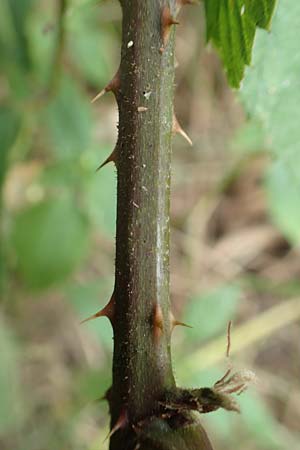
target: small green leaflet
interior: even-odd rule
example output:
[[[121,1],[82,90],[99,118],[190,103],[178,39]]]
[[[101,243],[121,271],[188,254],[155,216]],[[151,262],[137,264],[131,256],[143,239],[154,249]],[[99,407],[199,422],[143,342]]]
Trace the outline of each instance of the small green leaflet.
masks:
[[[211,41],[218,50],[226,70],[229,83],[233,87],[238,88],[244,75],[245,65],[250,65],[252,50],[256,29],[258,27],[268,30],[270,26],[271,19],[275,8],[276,0],[205,0],[206,24],[206,33],[207,41]]]

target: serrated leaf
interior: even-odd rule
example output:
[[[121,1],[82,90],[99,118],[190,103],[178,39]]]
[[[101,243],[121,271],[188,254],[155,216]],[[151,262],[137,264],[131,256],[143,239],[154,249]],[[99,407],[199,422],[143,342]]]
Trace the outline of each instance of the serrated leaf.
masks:
[[[16,220],[12,235],[12,241],[17,259],[17,266],[23,278],[28,285],[33,288],[45,288],[56,282],[61,281],[73,271],[82,259],[86,253],[88,241],[88,225],[86,219],[77,208],[75,203],[68,197],[59,198],[46,200],[23,211],[19,215]]]
[[[278,159],[271,167],[267,175],[266,184],[268,203],[271,215],[274,221],[288,239],[296,245],[300,242],[299,222],[300,198],[300,179],[299,175],[300,159],[300,139],[299,116],[300,92],[300,54],[298,42],[300,37],[299,28],[300,3],[293,0],[286,0],[286,2],[279,2],[272,24],[272,31],[268,36],[262,32],[258,32],[253,53],[253,66],[247,69],[241,92],[241,96],[247,110],[250,115],[261,122],[269,144],[269,152]]]
[[[238,88],[244,74],[245,66],[250,64],[255,32],[257,27],[268,29],[275,6],[276,0],[205,0],[206,24],[206,31],[207,41],[212,41],[215,46],[218,50],[226,70],[229,82],[234,87]]]

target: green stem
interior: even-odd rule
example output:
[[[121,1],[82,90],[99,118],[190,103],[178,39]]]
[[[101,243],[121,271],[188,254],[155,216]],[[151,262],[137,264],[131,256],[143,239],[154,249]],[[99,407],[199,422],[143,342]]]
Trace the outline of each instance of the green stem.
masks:
[[[122,56],[120,69],[121,85],[118,97],[119,110],[118,171],[118,195],[117,218],[115,300],[113,384],[112,424],[116,421],[125,404],[131,420],[135,422],[151,413],[156,407],[156,402],[162,395],[165,389],[174,386],[170,350],[169,299],[169,228],[170,172],[174,71],[174,39],[172,35],[165,51],[161,53],[161,14],[163,2],[156,0],[123,0],[123,33]],[[161,308],[163,316],[163,333],[157,340],[153,323],[156,305]],[[121,448],[116,435],[112,440],[112,449]]]
[[[119,136],[115,154],[118,174],[117,207],[116,261],[114,300],[105,310],[112,322],[114,331],[113,384],[107,395],[110,404],[112,437],[109,450],[212,450],[203,428],[189,410],[200,409],[203,401],[176,388],[172,369],[170,345],[171,337],[171,328],[169,290],[169,222],[171,158],[171,143],[173,119],[174,55],[174,26],[169,26],[165,35],[162,30],[162,13],[175,14],[176,0],[120,0],[123,11],[123,29],[121,62],[118,74],[109,86],[115,93],[119,108]]]

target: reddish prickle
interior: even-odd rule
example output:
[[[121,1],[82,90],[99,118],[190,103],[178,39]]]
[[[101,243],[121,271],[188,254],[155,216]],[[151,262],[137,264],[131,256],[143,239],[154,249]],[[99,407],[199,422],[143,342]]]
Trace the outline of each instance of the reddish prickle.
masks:
[[[110,299],[110,300],[106,306],[102,309],[93,315],[81,321],[81,324],[99,317],[107,317],[113,325],[114,311],[115,307],[115,303],[114,294],[113,294]]]

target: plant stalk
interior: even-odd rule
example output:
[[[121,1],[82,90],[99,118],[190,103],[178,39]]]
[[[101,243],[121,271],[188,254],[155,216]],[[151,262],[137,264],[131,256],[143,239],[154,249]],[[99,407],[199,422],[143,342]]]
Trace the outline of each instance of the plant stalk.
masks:
[[[165,2],[158,0],[122,0],[123,18],[123,28],[120,73],[120,90],[117,97],[119,109],[119,129],[117,165],[118,171],[115,294],[112,424],[116,422],[123,407],[126,406],[130,419],[135,422],[152,413],[156,400],[160,398],[165,389],[175,385],[172,371],[170,350],[169,291],[169,243],[170,227],[169,222],[171,154],[174,72],[174,37],[172,32],[166,48],[162,53],[161,13]],[[161,335],[156,337],[154,321],[156,307],[161,308],[163,319]],[[116,433],[116,439],[112,438],[112,449],[120,449]]]
[[[106,89],[115,92],[119,109],[119,135],[114,157],[117,168],[117,220],[115,285],[112,303],[107,307],[114,331],[113,384],[107,395],[111,414],[111,429],[110,450],[212,450],[205,432],[190,411],[196,403],[192,398],[192,407],[183,405],[182,410],[172,370],[170,345],[172,326],[169,293],[169,265],[171,146],[173,122],[174,64],[174,28],[176,0],[120,0],[123,12],[121,64],[117,75]],[[174,400],[176,406],[174,411],[168,409]]]

